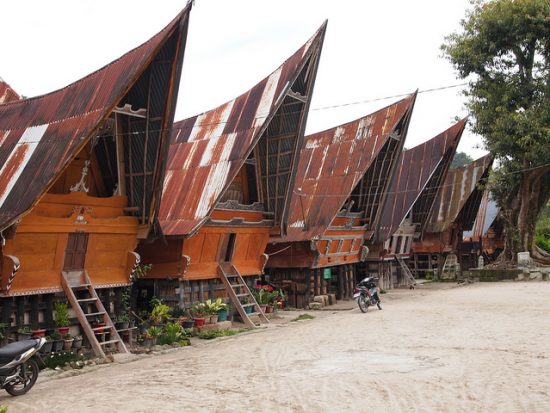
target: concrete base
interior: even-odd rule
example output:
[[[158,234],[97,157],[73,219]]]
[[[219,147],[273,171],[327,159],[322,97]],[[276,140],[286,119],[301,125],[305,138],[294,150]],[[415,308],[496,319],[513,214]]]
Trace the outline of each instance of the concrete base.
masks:
[[[224,321],[213,324],[207,324],[203,326],[193,328],[198,332],[198,333],[206,331],[213,331],[228,330],[232,328],[232,322],[230,321]]]

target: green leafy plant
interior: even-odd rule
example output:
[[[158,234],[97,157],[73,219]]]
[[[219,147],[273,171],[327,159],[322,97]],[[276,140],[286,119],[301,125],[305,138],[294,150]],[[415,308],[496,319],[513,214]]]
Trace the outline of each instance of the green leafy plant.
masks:
[[[193,305],[190,311],[194,318],[202,318],[209,314],[208,310],[205,303],[201,302]]]
[[[53,331],[51,335],[50,336],[51,340],[55,341],[56,340],[60,340],[61,338],[61,334],[57,331]]]
[[[211,300],[210,299],[206,300],[205,304],[206,310],[207,308],[208,313],[213,315],[218,313],[223,310],[228,310],[229,307],[228,304],[224,303],[222,299],[218,297],[215,301]]]
[[[47,357],[42,358],[43,365],[40,367],[44,367],[54,369],[57,367],[62,367],[72,362],[80,361],[84,361],[88,358],[84,355],[80,355],[73,351],[62,351],[53,353]]]
[[[32,333],[32,329],[30,327],[26,326],[18,329],[17,332],[23,334],[30,334]]]
[[[152,322],[158,324],[167,320],[169,316],[170,307],[168,305],[161,303],[156,304],[151,312],[150,318]]]
[[[146,332],[147,336],[151,338],[155,338],[159,336],[162,332],[162,330],[160,327],[156,326],[151,326]]]
[[[304,313],[295,318],[290,321],[294,322],[303,320],[307,320],[314,319],[315,317],[309,314],[306,314]]]
[[[62,301],[58,301],[54,303],[55,315],[55,322],[58,327],[65,327],[70,325],[69,316],[68,306],[66,302]]]
[[[185,309],[182,308],[178,306],[174,306],[176,307],[171,307],[169,311],[169,316],[172,318],[178,318],[183,317],[186,313]]]
[[[209,340],[220,337],[228,336],[232,336],[249,330],[248,328],[242,328],[244,329],[232,330],[217,330],[205,331],[198,334],[198,338],[202,339]]]
[[[8,407],[3,405],[1,406],[0,407],[0,413],[8,413]]]
[[[161,344],[172,344],[180,341],[185,338],[185,334],[184,330],[180,324],[174,323],[168,323],[164,329],[164,333],[159,336],[158,343]]]
[[[133,274],[134,278],[137,279],[144,277],[145,277],[152,267],[152,264],[140,264],[134,269]]]

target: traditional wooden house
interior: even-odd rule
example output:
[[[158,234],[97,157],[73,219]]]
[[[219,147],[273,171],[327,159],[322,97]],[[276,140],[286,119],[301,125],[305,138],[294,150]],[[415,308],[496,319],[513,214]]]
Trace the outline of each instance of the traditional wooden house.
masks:
[[[245,322],[250,322],[239,302],[246,301],[245,306],[256,306],[248,288],[243,277],[262,275],[266,259],[264,252],[269,236],[286,233],[289,211],[288,206],[297,164],[297,154],[301,145],[326,27],[326,22],[312,38],[270,75],[247,92],[213,110],[176,123],[173,130],[159,216],[162,234],[153,242],[143,242],[138,249],[144,263],[152,264],[152,269],[139,282],[138,298],[160,297],[167,302],[172,301],[183,307],[227,291]],[[244,292],[234,289],[228,279],[237,280]]]
[[[366,262],[358,268],[360,277],[370,274],[379,277],[381,288],[391,288],[400,284],[415,284],[406,261],[410,256],[410,250],[413,240],[421,236],[426,226],[433,204],[451,163],[466,123],[465,118],[430,140],[413,148],[402,152],[397,171],[393,177],[380,222],[372,242],[368,244],[369,252]]]
[[[496,259],[504,249],[503,223],[500,217],[500,209],[495,201],[492,199],[489,191],[484,191],[478,211],[473,225],[471,230],[465,230],[463,233],[463,239],[461,249],[463,253],[468,253],[472,256],[477,257],[482,256],[484,265],[490,263]],[[470,268],[477,265],[482,262],[479,261],[475,263],[470,262]]]
[[[302,149],[291,203],[289,231],[285,236],[272,236],[267,251],[269,257],[267,270],[271,282],[284,285],[289,294],[290,304],[296,307],[304,307],[317,295],[333,293],[340,299],[352,297],[354,284],[354,264],[366,258],[365,242],[371,237],[379,221],[388,186],[403,147],[416,95],[414,94],[374,113],[337,127],[308,136]]]
[[[19,100],[20,98],[19,94],[14,90],[0,77],[0,104],[7,103],[13,101]]]
[[[111,339],[100,345],[114,344],[123,348],[109,316],[113,302],[120,304],[121,288],[130,284],[132,271],[140,257],[134,252],[139,240],[147,237],[158,213],[163,172],[178,91],[191,3],[174,20],[150,40],[99,70],[64,88],[42,96],[0,104],[0,318],[9,330],[16,327],[51,328],[53,295],[65,292],[82,327],[96,352],[103,354],[90,323],[96,317],[110,329]]]
[[[437,273],[439,277],[444,277],[447,273],[454,277],[462,269],[467,269],[476,265],[477,257],[462,248],[463,230],[470,230],[473,226],[481,201],[484,190],[479,186],[486,182],[493,159],[491,155],[487,155],[465,166],[449,170],[441,187],[438,191],[426,225],[420,238],[414,240],[411,250],[414,259],[410,262],[414,275],[419,276],[424,275],[427,269]],[[436,259],[432,259],[435,255]]]

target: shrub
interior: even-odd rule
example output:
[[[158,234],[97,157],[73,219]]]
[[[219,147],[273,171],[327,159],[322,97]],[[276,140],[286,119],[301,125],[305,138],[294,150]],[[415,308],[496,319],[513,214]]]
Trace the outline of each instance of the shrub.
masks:
[[[55,311],[55,321],[57,326],[60,327],[65,327],[70,325],[69,316],[68,306],[66,302],[62,301],[58,301],[54,303]]]
[[[291,320],[293,322],[304,320],[314,319],[315,317],[309,314],[302,314],[297,317]]]

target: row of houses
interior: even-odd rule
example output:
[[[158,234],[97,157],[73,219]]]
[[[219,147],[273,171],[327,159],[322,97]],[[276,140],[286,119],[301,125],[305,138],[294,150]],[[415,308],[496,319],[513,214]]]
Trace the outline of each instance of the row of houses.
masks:
[[[111,318],[120,311],[122,290],[132,285],[134,305],[145,307],[153,296],[180,308],[218,295],[230,298],[244,322],[252,323],[241,303],[258,277],[287,291],[290,306],[305,307],[316,295],[334,293],[341,299],[351,298],[356,280],[370,273],[380,276],[383,288],[409,284],[429,271],[442,271],[450,256],[456,256],[466,269],[485,248],[485,239],[493,219],[485,219],[490,200],[479,186],[486,180],[493,159],[489,155],[459,169],[448,170],[466,123],[465,119],[417,147],[403,151],[417,93],[354,121],[305,137],[304,133],[326,28],[326,21],[310,39],[273,72],[242,95],[207,112],[174,123],[174,111],[178,96],[191,3],[172,22],[150,40],[99,70],[66,87],[42,96],[22,100],[3,80],[0,86],[0,321],[12,330],[24,325],[34,328],[52,328],[53,302],[64,295],[72,305],[75,318],[91,342],[95,339],[90,314],[112,326]],[[472,229],[465,243],[462,233]]]

